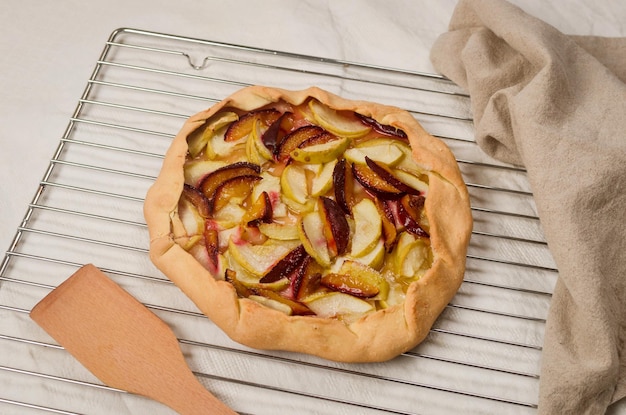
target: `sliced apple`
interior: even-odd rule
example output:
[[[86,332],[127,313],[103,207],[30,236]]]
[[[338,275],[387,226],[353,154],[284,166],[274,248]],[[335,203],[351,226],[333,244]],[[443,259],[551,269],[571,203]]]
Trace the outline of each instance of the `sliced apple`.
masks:
[[[429,250],[427,245],[422,239],[418,239],[412,248],[407,253],[402,263],[401,269],[402,269],[401,273],[406,276],[419,277],[421,272],[430,267],[428,262],[429,256]]]
[[[300,239],[306,251],[321,265],[326,267],[330,265],[331,261],[326,239],[323,230],[323,222],[318,211],[312,211],[300,217],[298,227]]]
[[[256,144],[254,139],[247,139],[245,143],[245,152],[247,161],[248,161],[254,164],[261,165],[263,164],[268,160],[262,156]]]
[[[310,315],[314,313],[305,305],[301,303],[287,298],[272,290],[256,289],[255,291],[255,295],[267,300],[262,300],[257,297],[251,298],[265,305],[276,309],[289,315],[293,314],[298,315]]]
[[[260,223],[258,226],[259,230],[270,239],[279,240],[298,240],[299,238],[297,223],[290,223],[284,224],[273,222],[271,223]]]
[[[350,229],[344,213],[335,200],[322,195],[318,200],[318,209],[323,225],[323,233],[326,239],[329,253],[331,257],[342,255],[346,252],[350,239]]]
[[[240,232],[239,237],[243,240],[250,243],[255,245],[259,245],[265,243],[268,239],[264,234],[260,232],[258,228],[254,226],[247,226],[243,224],[238,227],[240,227]]]
[[[249,112],[242,116],[236,121],[231,123],[225,133],[224,137],[224,141],[231,142],[240,140],[248,136],[253,130],[255,122],[258,121],[262,122],[265,127],[269,127],[274,122],[281,116],[280,112],[274,109],[268,109],[264,110],[261,110]]]
[[[250,137],[258,151],[261,157],[265,160],[273,160],[273,155],[272,151],[268,148],[262,138],[267,127],[263,123],[261,120],[257,119],[254,123]]]
[[[188,139],[188,150],[191,158],[197,157],[201,152],[205,150],[210,139],[214,136],[216,131],[235,121],[239,118],[237,114],[233,112],[222,112],[215,114],[207,120],[203,126],[191,133]]]
[[[243,137],[242,139],[235,141],[225,141],[222,129],[213,135],[209,140],[205,149],[204,158],[210,160],[224,159],[227,158],[231,161],[235,161],[235,156],[240,150],[244,150],[244,157],[245,155],[245,146],[247,141],[247,137]]]
[[[385,300],[381,300],[377,302],[378,306],[382,309],[388,308],[396,305],[404,303],[406,296],[403,286],[406,286],[406,283],[411,281],[398,281],[395,275],[391,271],[387,271],[383,274],[389,283],[389,292]]]
[[[421,167],[417,164],[413,158],[413,151],[408,143],[397,140],[394,144],[406,155],[402,158],[399,163],[392,167],[399,169],[412,173],[419,176],[425,174],[425,169]]]
[[[197,207],[192,202],[185,198],[180,198],[178,205],[178,217],[186,235],[191,237],[195,235],[202,235],[204,228],[204,222],[205,218],[199,213]]]
[[[235,241],[231,238],[228,244],[228,251],[232,258],[236,261],[248,272],[254,275],[261,277],[267,273],[273,266],[299,244],[299,241],[283,241],[277,242],[269,240],[265,243],[260,245],[254,245],[241,240]]]
[[[309,197],[308,193],[306,173],[303,167],[299,165],[291,164],[284,168],[280,180],[281,188],[285,196],[300,204],[305,204]]]
[[[386,299],[389,291],[389,283],[380,272],[358,261],[352,260],[344,260],[337,274],[338,275],[349,275],[353,279],[357,278],[358,282],[355,288],[362,290],[362,294],[356,296],[367,297],[375,297],[376,300],[382,300]],[[373,295],[367,295],[364,293],[369,293]],[[324,283],[323,278],[322,279],[322,283]]]
[[[219,225],[220,229],[226,229],[235,227],[241,223],[243,217],[246,213],[246,211],[243,207],[236,203],[228,203],[217,211],[213,215],[213,220]]]
[[[421,195],[427,196],[428,192],[428,183],[420,178],[414,174],[410,172],[399,169],[394,169],[393,173],[400,181],[414,189]]]
[[[333,172],[337,161],[336,159],[331,161],[324,164],[319,172],[315,176],[312,180],[311,185],[311,196],[316,197],[325,194],[330,191],[333,185]]]
[[[304,204],[297,202],[287,196],[283,196],[281,199],[283,203],[287,208],[288,212],[288,215],[292,214],[297,215],[303,215],[309,212],[313,211],[316,205],[316,200],[311,198],[307,200]]]
[[[209,199],[211,212],[216,212],[228,204],[237,203],[241,203],[251,194],[254,184],[263,179],[257,175],[245,175],[229,178],[216,188],[213,198]]]
[[[363,137],[371,131],[371,127],[363,123],[354,115],[356,113],[349,111],[338,111],[327,106],[312,98],[309,102],[309,108],[313,117],[318,124],[327,130],[336,135],[343,137],[356,138]]]
[[[301,165],[305,170],[310,178],[312,178],[320,174],[321,170],[322,170],[323,164],[322,164],[301,163]]]
[[[185,162],[184,167],[183,165],[185,183],[198,188],[200,182],[205,176],[222,167],[226,166],[226,162],[214,160],[205,160],[198,159]]]
[[[369,312],[374,311],[374,306],[368,302],[351,295],[339,292],[330,291],[312,295],[302,300],[318,317],[327,318],[341,317],[347,315],[362,315]]]
[[[221,268],[221,257],[220,255],[215,263],[209,258],[209,254],[206,248],[203,244],[198,243],[191,247],[188,251],[198,262],[214,276],[218,276]]]
[[[176,239],[176,242],[180,244],[185,251],[189,251],[197,245],[204,239],[203,235],[196,234],[183,239],[179,238]]]
[[[350,138],[341,138],[320,144],[305,146],[300,147],[290,152],[290,157],[295,160],[304,163],[320,164],[335,160],[343,153],[350,143]]]
[[[352,208],[355,227],[350,254],[354,257],[360,257],[367,254],[378,244],[382,231],[382,221],[378,210],[372,200],[364,198]]]
[[[254,274],[246,270],[239,262],[232,258],[229,252],[227,251],[224,257],[228,264],[228,268],[235,272],[234,279],[235,277],[238,283],[251,290],[250,294],[254,294],[256,289],[265,289],[275,291],[280,291],[289,287],[290,281],[285,277],[269,283],[264,283],[260,282],[260,276]]]
[[[274,299],[269,298],[258,294],[253,294],[246,297],[249,299],[259,303],[267,307],[283,313],[287,315],[292,315],[293,313],[292,309],[288,305]]]
[[[393,268],[393,272],[397,275],[404,278],[412,276],[412,272],[410,275],[406,275],[402,272],[403,270],[403,264],[406,257],[408,253],[414,245],[416,241],[416,237],[411,234],[406,232],[402,232],[399,236],[398,241],[394,249],[390,258],[390,262]]]
[[[428,257],[428,246],[424,239],[418,238],[407,232],[403,232],[400,237],[391,259],[394,271],[398,276],[405,278],[411,278],[415,277],[417,272],[421,269]]]
[[[386,252],[385,242],[384,238],[381,238],[376,246],[368,253],[362,256],[357,258],[353,258],[348,256],[348,259],[353,259],[376,270],[380,270],[384,264],[385,256]]]
[[[179,202],[178,216],[173,218],[172,231],[180,245],[216,276],[232,283],[238,295],[290,315],[316,315],[352,322],[366,313],[401,303],[408,285],[427,271],[433,260],[424,205],[428,187],[428,172],[414,162],[411,148],[403,131],[352,111],[335,110],[312,99],[300,105],[280,103],[273,108],[254,111],[241,115],[225,112],[210,119],[187,139],[190,148],[184,167],[185,186]]]
[[[221,252],[227,251],[228,246],[228,242],[232,236],[236,239],[240,237],[236,235],[241,234],[241,228],[238,224],[239,222],[227,228],[221,226],[220,222],[215,222],[218,230],[218,236],[219,248]]]
[[[404,157],[404,153],[396,146],[392,142],[387,142],[380,145],[363,146],[351,148],[345,151],[344,156],[351,162],[356,163],[365,164],[365,159],[368,158],[389,166],[393,166],[398,163]]]
[[[271,173],[267,171],[264,171],[259,174],[264,179],[256,185],[254,189],[252,194],[252,198],[256,200],[261,194],[261,193],[266,192],[271,199],[276,197],[280,197],[281,189],[280,180],[280,176],[276,176]]]
[[[258,199],[263,191],[268,194],[271,204],[273,217],[283,217],[287,215],[286,207],[281,200],[281,191],[280,176],[275,176],[268,171],[264,171],[260,175],[263,179],[255,185],[251,197],[254,200]]]

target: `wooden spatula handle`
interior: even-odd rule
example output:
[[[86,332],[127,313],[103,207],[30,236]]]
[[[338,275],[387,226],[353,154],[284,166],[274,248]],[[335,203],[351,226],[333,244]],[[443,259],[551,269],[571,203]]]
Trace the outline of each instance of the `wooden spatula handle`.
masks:
[[[31,318],[45,330],[71,354],[104,383],[110,386],[148,397],[163,403],[183,415],[198,415],[202,414],[231,415],[236,414],[201,385],[186,364],[175,335],[165,323],[93,265],[85,265],[36,305],[31,312]]]

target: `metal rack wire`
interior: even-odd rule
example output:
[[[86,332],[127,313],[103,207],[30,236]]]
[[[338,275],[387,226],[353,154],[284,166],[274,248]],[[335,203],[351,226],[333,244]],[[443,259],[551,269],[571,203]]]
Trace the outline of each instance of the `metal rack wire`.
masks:
[[[0,267],[0,366],[0,413],[115,414],[132,413],[172,413],[162,405],[102,385],[28,318],[29,309],[80,266],[91,261],[168,323],[177,335],[189,365],[204,385],[238,412],[254,414],[433,414],[464,413],[533,414],[536,410],[542,338],[549,302],[557,271],[546,246],[524,170],[488,159],[474,143],[468,96],[444,78],[434,75],[122,28],[110,36],[11,245]],[[383,364],[340,364],[297,354],[252,350],[232,342],[191,304],[148,260],[148,235],[142,215],[143,196],[157,174],[166,149],[185,118],[240,88],[254,83],[297,89],[316,85],[346,97],[383,102],[408,109],[430,132],[445,141],[455,153],[471,194],[475,225],[467,260],[467,273],[459,292],[434,325],[426,341],[416,349]]]

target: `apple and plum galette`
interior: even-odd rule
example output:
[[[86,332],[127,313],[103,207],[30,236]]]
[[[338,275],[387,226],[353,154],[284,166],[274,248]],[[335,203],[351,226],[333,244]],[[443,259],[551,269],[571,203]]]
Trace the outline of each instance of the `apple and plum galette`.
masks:
[[[243,89],[188,120],[173,141],[165,157],[160,174],[146,196],[144,211],[150,235],[150,256],[155,265],[185,293],[203,313],[234,340],[250,347],[307,353],[335,361],[368,362],[388,360],[416,346],[425,338],[434,322],[461,285],[465,268],[465,258],[472,226],[468,194],[455,159],[444,143],[427,133],[409,113],[398,108],[370,102],[348,100],[314,87],[299,92],[254,85]]]

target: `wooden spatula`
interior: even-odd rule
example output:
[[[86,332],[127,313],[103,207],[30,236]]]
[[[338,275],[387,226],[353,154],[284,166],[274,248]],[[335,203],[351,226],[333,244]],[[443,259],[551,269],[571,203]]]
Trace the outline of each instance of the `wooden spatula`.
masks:
[[[236,414],[202,386],[187,366],[175,336],[166,324],[92,264],[84,266],[50,293],[31,310],[30,317],[106,385],[151,398],[168,406],[181,414],[202,414],[229,415]]]

